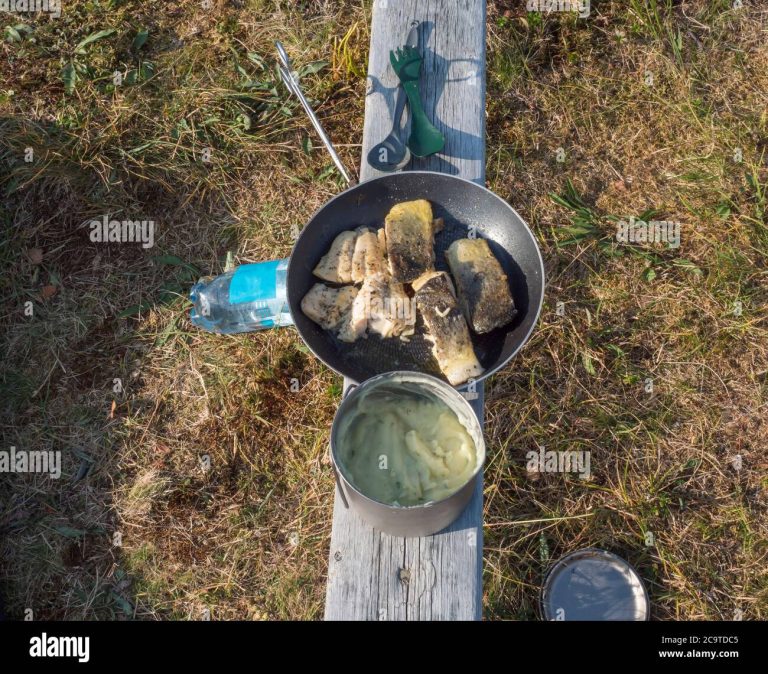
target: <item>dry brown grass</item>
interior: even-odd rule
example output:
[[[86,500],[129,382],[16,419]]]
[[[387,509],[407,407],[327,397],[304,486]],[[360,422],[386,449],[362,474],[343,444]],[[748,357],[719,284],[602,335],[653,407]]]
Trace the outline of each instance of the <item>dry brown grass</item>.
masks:
[[[324,450],[341,383],[310,356],[291,329],[231,337],[206,335],[189,326],[184,296],[196,272],[157,256],[173,255],[202,273],[219,273],[229,250],[238,263],[289,255],[292,228],[341,188],[322,149],[301,150],[309,125],[277,84],[269,66],[275,38],[283,41],[298,65],[325,58],[331,65],[304,81],[348,167],[359,162],[369,2],[221,2],[209,13],[192,1],[157,8],[141,1],[91,13],[75,2],[58,22],[34,21],[36,43],[3,43],[0,92],[0,185],[4,196],[2,417],[3,447],[62,450],[63,478],[1,476],[2,590],[11,617],[30,607],[38,618],[226,618],[316,618],[322,615],[333,490]],[[490,3],[488,27],[488,181],[533,226],[546,257],[548,300],[535,336],[510,368],[493,378],[487,396],[485,616],[532,618],[543,572],[553,558],[583,545],[605,546],[632,561],[647,580],[656,618],[767,618],[766,531],[767,232],[765,214],[768,66],[765,10],[750,1],[736,13],[726,3],[685,0],[660,11],[658,24],[634,2],[594,2],[590,19],[531,17],[509,2]],[[598,235],[613,236],[609,216],[637,215],[652,208],[683,225],[681,248],[654,257],[608,255]],[[85,226],[90,219],[117,212],[157,220],[155,248],[91,244]],[[539,447],[591,450],[593,479],[526,473],[525,452]],[[572,216],[549,197],[564,192],[568,178],[594,213],[599,234],[574,246],[557,246]],[[119,29],[80,59],[93,69],[94,82],[84,76],[71,96],[63,94],[59,63],[83,37],[106,26]],[[134,69],[142,58],[154,62],[156,78],[114,93],[106,89],[113,68]],[[139,28],[149,27],[150,39],[138,52],[130,44]],[[198,161],[203,147],[215,148],[211,165]],[[36,163],[20,161],[27,146],[36,147]],[[22,317],[25,300],[34,301],[34,319]],[[243,90],[246,79],[267,83],[268,88]],[[30,261],[30,249],[43,250],[42,264]],[[668,37],[681,32],[680,57]],[[120,378],[125,392],[113,393],[114,378]]]

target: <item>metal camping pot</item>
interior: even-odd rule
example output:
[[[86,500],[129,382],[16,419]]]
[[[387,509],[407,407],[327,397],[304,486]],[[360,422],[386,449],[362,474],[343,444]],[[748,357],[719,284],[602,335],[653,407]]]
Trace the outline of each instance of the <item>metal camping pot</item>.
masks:
[[[353,509],[367,522],[375,528],[394,536],[415,537],[431,535],[445,528],[458,518],[470,500],[478,483],[478,476],[481,472],[486,454],[482,428],[474,411],[465,398],[450,385],[430,375],[412,371],[395,371],[375,376],[348,390],[335,415],[330,438],[331,457],[338,487],[344,506]],[[436,398],[446,404],[456,415],[475,443],[477,458],[477,464],[471,476],[458,490],[441,500],[418,505],[402,506],[383,503],[368,496],[354,486],[352,478],[339,455],[339,438],[341,422],[349,411],[355,407],[357,397],[374,389],[406,396],[424,396]]]
[[[546,576],[540,594],[540,612],[543,620],[588,621],[646,621],[650,619],[650,600],[644,584],[637,570],[624,559],[606,550],[595,548],[584,548],[564,556],[551,567]]]

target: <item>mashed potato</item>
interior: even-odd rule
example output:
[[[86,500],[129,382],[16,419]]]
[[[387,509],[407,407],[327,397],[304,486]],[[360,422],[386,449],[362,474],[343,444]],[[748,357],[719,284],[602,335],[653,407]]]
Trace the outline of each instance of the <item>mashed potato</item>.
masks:
[[[458,491],[474,474],[478,461],[475,443],[454,412],[436,396],[405,391],[400,393],[373,388],[360,393],[340,423],[337,439],[338,455],[342,470],[355,488],[368,497],[386,504],[405,506],[418,505],[443,499]]]

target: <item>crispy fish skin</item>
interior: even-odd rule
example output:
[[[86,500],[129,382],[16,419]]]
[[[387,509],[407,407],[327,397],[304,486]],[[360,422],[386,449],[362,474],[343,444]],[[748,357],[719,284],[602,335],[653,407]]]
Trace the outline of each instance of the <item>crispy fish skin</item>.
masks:
[[[428,201],[422,199],[398,203],[391,208],[385,219],[385,233],[390,274],[395,281],[402,283],[410,283],[426,272],[434,269],[434,242],[435,224],[433,223],[432,208]]]
[[[324,280],[334,283],[352,283],[352,263],[357,235],[357,231],[343,231],[334,239],[328,252],[322,258],[313,271],[314,275]]]
[[[510,323],[517,313],[511,293],[507,276],[485,240],[480,238],[472,239],[455,240],[446,251],[446,259],[456,283],[459,305],[469,325],[475,333],[482,334]]]
[[[466,321],[458,306],[450,277],[444,272],[427,272],[413,283],[417,305],[427,327],[428,337],[433,343],[432,350],[441,370],[452,385],[462,384],[471,378],[481,375],[484,370],[475,355]]]
[[[320,325],[323,329],[332,331],[343,326],[351,311],[353,303],[358,293],[358,289],[353,286],[347,286],[340,288],[332,288],[317,282],[302,299],[301,306],[303,313],[309,318]]]

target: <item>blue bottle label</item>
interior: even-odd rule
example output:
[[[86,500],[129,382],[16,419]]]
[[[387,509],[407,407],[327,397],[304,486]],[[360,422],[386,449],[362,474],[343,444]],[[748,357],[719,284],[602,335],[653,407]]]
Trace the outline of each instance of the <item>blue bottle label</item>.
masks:
[[[229,295],[230,304],[271,300],[276,298],[276,273],[280,260],[243,265],[237,268],[230,282]]]

